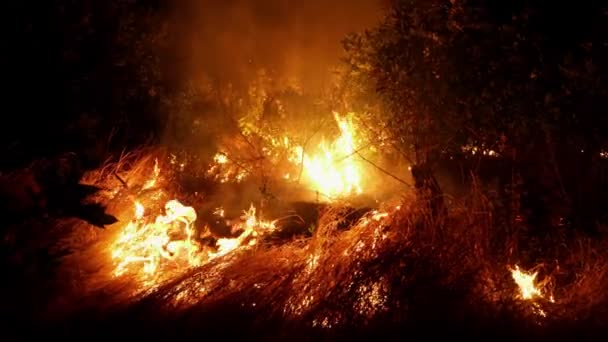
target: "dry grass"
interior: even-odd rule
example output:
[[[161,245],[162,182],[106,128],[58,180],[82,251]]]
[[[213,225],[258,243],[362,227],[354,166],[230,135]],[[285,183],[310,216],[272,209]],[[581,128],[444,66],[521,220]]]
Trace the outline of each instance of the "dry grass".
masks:
[[[378,333],[440,334],[445,331],[466,334],[482,333],[526,337],[592,329],[599,332],[608,320],[606,288],[608,284],[608,266],[607,241],[557,232],[542,240],[527,233],[525,227],[505,227],[497,225],[492,204],[475,186],[467,198],[459,200],[449,199],[449,216],[431,219],[427,205],[410,195],[381,209],[391,213],[387,219],[351,222],[348,230],[341,227],[350,220],[334,209],[323,213],[312,237],[286,241],[263,243],[254,248],[236,252],[184,273],[157,287],[138,292],[133,281],[112,278],[108,250],[112,239],[130,217],[132,200],[125,191],[109,191],[106,204],[121,221],[103,231],[72,222],[62,222],[63,227],[71,226],[71,231],[56,243],[79,252],[64,258],[59,273],[64,292],[50,306],[64,305],[64,318],[87,308],[107,314],[97,320],[113,325],[117,332],[124,328],[143,333],[133,321],[158,322],[149,332],[179,329],[180,333],[222,334],[224,324],[239,325],[238,331],[224,332],[240,338],[253,331],[266,333],[277,339],[282,333],[339,336]],[[117,173],[130,187],[137,188],[148,176],[154,160],[163,151],[143,151],[125,156],[88,175],[85,181],[112,190],[125,188],[112,174]],[[548,317],[539,317],[531,303],[517,298],[518,290],[508,269],[516,264],[527,270],[537,265],[540,279],[547,279],[546,293],[554,296],[555,304],[547,299],[538,301]],[[428,323],[447,330],[426,331]],[[162,183],[165,192],[174,193],[167,183]],[[53,310],[55,318],[63,317]]]

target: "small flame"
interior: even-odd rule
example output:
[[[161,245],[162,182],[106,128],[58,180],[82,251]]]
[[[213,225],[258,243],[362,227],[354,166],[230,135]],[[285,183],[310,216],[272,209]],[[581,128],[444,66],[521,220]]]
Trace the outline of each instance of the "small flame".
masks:
[[[225,216],[225,209],[224,211],[223,207],[219,207],[214,210],[213,214],[218,216],[223,217]]]
[[[152,177],[144,184],[143,188],[144,190],[149,189],[155,186],[160,175],[160,169],[158,161],[158,159],[155,159],[155,160]]]
[[[228,160],[226,155],[222,153],[216,153],[214,157],[214,161],[218,164],[226,164]]]
[[[216,257],[224,255],[231,252],[241,246],[242,246],[245,241],[248,241],[247,245],[252,246],[257,243],[257,237],[263,233],[271,232],[276,229],[275,221],[264,221],[257,218],[255,205],[251,204],[250,208],[245,212],[241,218],[243,220],[243,224],[238,225],[232,229],[235,230],[243,229],[243,232],[236,238],[221,238],[217,240],[218,251],[209,253],[209,257]]]
[[[221,152],[223,153],[216,153],[213,158],[213,162],[207,170],[207,174],[215,179],[221,183],[236,182],[241,182],[248,176],[248,172],[243,168],[237,164],[228,159],[228,154]]]
[[[138,219],[138,220],[143,218],[144,212],[145,210],[142,204],[138,201],[136,201],[135,204],[135,218]]]
[[[520,270],[519,266],[516,265],[514,269],[511,270],[513,279],[519,287],[520,291],[521,298],[525,300],[531,300],[537,297],[543,297],[541,291],[535,284],[535,280],[538,272],[530,273],[525,272]]]

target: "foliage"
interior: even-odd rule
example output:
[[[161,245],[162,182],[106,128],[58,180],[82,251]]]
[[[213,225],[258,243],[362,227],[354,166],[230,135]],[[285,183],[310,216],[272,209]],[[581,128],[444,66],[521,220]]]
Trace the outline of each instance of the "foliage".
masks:
[[[597,142],[607,139],[597,132],[606,121],[597,114],[598,106],[605,98],[605,79],[601,76],[606,67],[602,58],[605,54],[606,11],[596,5],[580,5],[572,13],[569,6],[537,3],[523,4],[519,2],[503,4],[487,1],[428,1],[404,0],[395,1],[382,24],[373,30],[350,38],[346,45],[351,73],[358,76],[362,84],[371,79],[391,111],[395,134],[404,137],[403,145],[419,155],[418,160],[432,159],[445,150],[453,152],[469,141],[496,144],[506,138],[512,148],[519,148],[545,129],[568,130],[569,137]],[[560,19],[567,18],[578,24],[566,30]]]
[[[370,83],[379,95],[393,140],[399,150],[414,160],[413,164],[432,169],[440,160],[460,155],[463,146],[474,145],[492,149],[511,161],[514,172],[523,178],[523,185],[539,196],[556,197],[558,202],[576,207],[581,217],[599,215],[588,200],[580,200],[580,194],[596,191],[590,184],[603,184],[599,153],[608,143],[608,123],[602,110],[607,106],[607,57],[608,11],[605,5],[590,3],[572,5],[537,2],[508,2],[453,0],[397,0],[391,2],[390,10],[381,24],[367,32],[349,38],[346,43],[348,67],[357,92],[370,92]],[[598,196],[588,196],[598,202]]]

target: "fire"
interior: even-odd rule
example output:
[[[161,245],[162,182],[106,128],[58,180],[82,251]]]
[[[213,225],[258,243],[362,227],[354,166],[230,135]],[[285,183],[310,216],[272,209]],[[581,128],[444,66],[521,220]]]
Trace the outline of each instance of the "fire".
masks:
[[[215,209],[213,213],[215,214],[213,215],[216,215],[220,217],[224,217],[225,213],[225,209],[224,211],[223,207],[219,207]]]
[[[291,182],[301,182],[308,188],[322,195],[327,199],[334,199],[363,193],[363,171],[357,153],[362,139],[357,133],[357,127],[353,119],[353,114],[341,115],[334,112],[333,117],[340,134],[333,140],[323,139],[316,145],[311,146],[303,145],[301,141],[309,141],[310,137],[303,137],[294,132],[294,136],[287,135],[276,135],[276,131],[257,127],[255,123],[249,122],[241,123],[241,135],[248,139],[248,148],[254,148],[255,152],[250,151],[241,155],[238,151],[224,151],[216,153],[207,170],[207,175],[221,183],[240,182],[249,176],[252,170],[259,167],[270,167],[277,171],[275,176]],[[253,159],[257,163],[267,163],[261,166],[261,164],[251,165]],[[230,150],[230,146],[224,148]]]
[[[157,217],[154,222],[146,222],[143,205],[139,202],[135,202],[135,214],[133,219],[123,230],[113,244],[111,254],[116,266],[114,272],[114,276],[121,276],[129,271],[137,274],[144,279],[153,279],[159,272],[174,269],[180,270],[199,265],[234,251],[240,247],[252,246],[256,244],[259,237],[273,231],[276,227],[274,221],[265,221],[257,218],[255,206],[251,205],[241,218],[244,222],[235,224],[233,231],[243,230],[237,238],[221,238],[217,240],[217,251],[208,251],[204,253],[196,240],[194,224],[197,218],[195,210],[191,207],[185,206],[176,200],[169,200],[165,206],[165,214]]]
[[[219,164],[224,164],[228,162],[226,155],[224,154],[217,153],[214,157],[214,161]]]
[[[261,220],[258,216],[254,204],[244,213],[240,222],[233,225],[232,232],[242,231],[237,238],[221,238],[217,240],[216,251],[207,250],[206,254],[199,242],[194,223],[197,218],[196,212],[192,207],[184,205],[177,200],[173,199],[165,203],[164,213],[159,215],[152,221],[150,216],[146,215],[146,209],[140,200],[134,202],[134,214],[132,219],[118,235],[111,247],[111,257],[115,266],[113,275],[117,277],[128,273],[150,284],[174,271],[182,271],[188,268],[201,265],[213,259],[230,253],[241,247],[252,246],[256,244],[259,237],[275,230],[275,222]],[[152,184],[156,183],[160,170],[156,162],[152,177],[145,184]],[[224,217],[224,209],[220,207],[215,210],[216,215]]]
[[[143,218],[144,213],[145,209],[141,203],[137,201],[135,203],[135,218],[138,219],[138,220]]]
[[[535,281],[538,271],[531,274],[520,270],[516,264],[515,269],[511,269],[513,279],[519,287],[520,291],[521,298],[525,300],[529,300],[533,299],[537,297],[543,297],[541,290],[535,285]]]
[[[213,162],[207,171],[207,175],[222,183],[235,182],[241,182],[248,176],[248,172],[241,166],[231,161],[226,153],[216,153],[213,158]]]
[[[215,257],[224,255],[231,252],[242,245],[247,240],[249,246],[257,245],[257,237],[265,233],[270,232],[276,229],[275,221],[263,221],[258,219],[256,215],[256,209],[252,204],[248,210],[243,213],[245,214],[241,217],[244,222],[233,227],[233,231],[242,229],[244,231],[236,238],[221,238],[217,240],[218,250],[217,252],[208,253],[210,257]]]
[[[198,244],[193,240],[194,234],[193,223],[196,219],[196,214],[193,208],[185,206],[176,200],[169,200],[165,206],[165,214],[157,217],[154,222],[146,222],[143,204],[135,202],[135,217],[121,232],[112,247],[112,258],[116,263],[114,275],[119,276],[138,264],[142,266],[143,275],[150,275],[156,273],[163,265],[163,260],[172,261],[176,264],[193,265],[200,264],[200,259],[196,254],[199,249]]]
[[[518,297],[524,300],[531,302],[531,307],[533,312],[543,317],[547,316],[546,311],[542,308],[540,303],[537,300],[546,298],[542,290],[547,280],[541,282],[540,284],[536,282],[537,272],[532,273],[523,271],[516,265],[514,269],[511,269],[512,276],[520,291]],[[552,294],[547,301],[553,303],[555,302]]]
[[[361,170],[353,155],[356,153],[355,138],[355,130],[354,125],[350,117],[341,117],[336,113],[334,113],[334,118],[340,130],[340,135],[333,143],[329,144],[324,141],[321,142],[314,154],[304,154],[303,158],[294,158],[303,160],[303,174],[305,178],[315,190],[331,198],[362,193],[361,176]],[[296,155],[302,155],[303,149],[299,147],[294,150]]]
[[[160,169],[158,161],[158,159],[155,159],[155,162],[153,172],[153,176],[149,179],[147,181],[144,185],[143,188],[144,190],[149,189],[155,186],[160,175]]]

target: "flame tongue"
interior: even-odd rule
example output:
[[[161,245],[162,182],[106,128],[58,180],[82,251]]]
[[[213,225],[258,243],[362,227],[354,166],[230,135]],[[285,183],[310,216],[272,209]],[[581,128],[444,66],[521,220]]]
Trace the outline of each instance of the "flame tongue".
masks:
[[[217,240],[217,251],[203,251],[194,226],[197,216],[193,208],[182,204],[176,200],[169,200],[164,207],[164,214],[158,215],[153,222],[145,215],[146,209],[141,202],[136,202],[134,217],[119,234],[111,248],[112,258],[115,264],[114,276],[119,276],[127,273],[148,279],[159,276],[168,277],[170,270],[182,270],[188,267],[198,266],[214,258],[222,256],[241,248],[257,244],[260,236],[274,230],[274,222],[260,220],[253,205],[244,214],[241,222],[232,227],[232,231],[242,231],[237,238],[221,238]],[[322,142],[311,154],[305,153],[302,146],[291,145],[290,139],[286,137],[272,139],[274,148],[282,148],[292,153],[286,156],[291,166],[295,165],[302,168],[302,180],[315,190],[331,199],[361,193],[362,189],[361,171],[355,158],[356,150],[355,128],[350,116],[341,116],[334,112],[334,117],[341,135],[331,143]],[[247,171],[225,153],[219,153],[214,156],[213,166],[206,172],[222,182],[239,182],[247,175]],[[149,179],[143,184],[143,189],[154,189],[159,192],[158,184],[161,180],[159,163],[156,159]],[[223,218],[225,212],[219,207],[214,214]],[[268,150],[269,156],[276,156],[277,152]],[[288,173],[285,178],[290,178]]]
[[[209,253],[210,258],[224,255],[234,250],[242,245],[245,241],[249,241],[248,245],[255,245],[257,241],[256,237],[262,233],[267,231],[271,231],[275,229],[275,222],[263,221],[258,220],[256,213],[256,209],[252,204],[248,210],[244,212],[244,214],[241,218],[244,223],[232,228],[235,230],[243,229],[243,232],[236,238],[231,239],[225,238],[221,238],[217,240],[218,251],[214,253]]]
[[[196,239],[194,225],[197,218],[195,210],[191,207],[185,206],[176,200],[169,200],[165,206],[165,214],[157,216],[153,223],[146,223],[144,216],[144,206],[139,202],[135,202],[135,215],[133,220],[127,224],[112,246],[112,258],[115,262],[114,276],[120,276],[129,272],[137,277],[147,280],[152,280],[168,271],[169,266],[180,271],[193,266],[198,266],[205,262],[232,252],[248,242],[247,246],[255,245],[259,235],[275,229],[274,222],[260,221],[256,215],[256,208],[252,205],[244,214],[242,218],[243,222],[238,228],[244,231],[236,238],[220,238],[217,242],[218,251],[202,253],[201,247]]]
[[[537,274],[537,272],[532,273],[532,274],[521,271],[517,265],[512,271],[512,276],[514,280],[518,286],[520,290],[521,298],[525,300],[529,300],[538,297],[543,297],[543,296],[539,288],[535,285],[535,281]]]
[[[201,262],[195,255],[199,248],[198,244],[194,241],[194,230],[192,225],[196,218],[196,214],[193,208],[184,206],[176,200],[170,200],[165,206],[165,215],[159,215],[153,223],[147,223],[143,221],[144,207],[140,202],[135,202],[135,219],[129,223],[119,235],[112,248],[112,257],[117,263],[114,273],[117,276],[124,274],[133,264],[143,264],[143,274],[154,274],[158,269],[163,259],[173,260],[178,259],[184,259],[187,264],[195,265]],[[173,240],[171,236],[176,231],[186,237],[181,240]]]
[[[357,130],[352,118],[352,113],[342,116],[334,112],[333,116],[340,134],[336,139],[331,141],[323,140],[315,147],[305,149],[302,145],[294,144],[294,140],[286,136],[279,137],[266,134],[263,130],[259,130],[255,133],[264,143],[256,153],[261,153],[266,161],[270,162],[272,166],[281,169],[277,177],[287,180],[302,181],[309,188],[323,195],[329,200],[362,193],[362,171],[357,155]],[[240,182],[250,175],[244,166],[248,163],[235,162],[240,159],[238,153],[230,156],[225,152],[217,152],[206,174],[221,183]],[[248,136],[250,129],[243,130],[243,135]]]
[[[360,169],[354,157],[356,153],[354,133],[355,130],[352,121],[347,117],[341,117],[336,113],[333,114],[340,131],[340,135],[330,146],[326,142],[322,142],[316,152],[312,155],[304,154],[303,159],[304,174],[306,178],[311,184],[314,189],[326,195],[331,198],[354,194],[358,194],[362,193]],[[301,148],[294,152],[298,152],[303,153]]]

